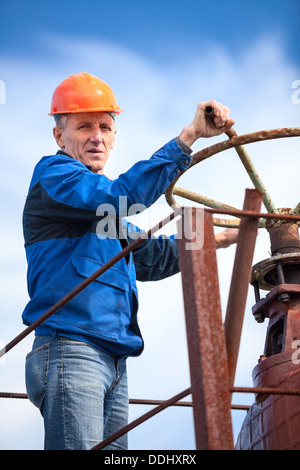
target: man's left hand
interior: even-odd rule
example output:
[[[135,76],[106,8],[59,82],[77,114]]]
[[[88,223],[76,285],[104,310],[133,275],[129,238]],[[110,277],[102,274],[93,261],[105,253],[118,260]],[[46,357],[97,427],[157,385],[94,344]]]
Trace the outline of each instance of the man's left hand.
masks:
[[[235,228],[229,228],[217,234],[215,234],[216,248],[226,248],[233,244],[237,242],[237,241],[239,230]]]

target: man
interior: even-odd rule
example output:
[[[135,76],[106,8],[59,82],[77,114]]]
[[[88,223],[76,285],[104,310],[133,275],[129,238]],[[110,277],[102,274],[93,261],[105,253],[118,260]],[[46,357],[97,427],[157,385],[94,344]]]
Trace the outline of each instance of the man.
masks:
[[[229,118],[229,109],[214,101],[200,103],[197,108],[195,118],[180,134],[155,153],[149,160],[140,161],[112,182],[103,173],[116,137],[115,116],[121,112],[111,89],[97,77],[84,73],[69,76],[56,89],[53,95],[50,114],[54,116],[56,123],[53,133],[60,150],[54,155],[43,157],[34,170],[24,210],[23,224],[28,268],[28,288],[30,300],[23,313],[23,321],[28,326],[67,293],[117,253],[130,241],[130,227],[121,217],[127,215],[120,204],[120,198],[126,198],[127,208],[137,203],[149,208],[180,172],[187,169],[192,160],[190,146],[201,137],[209,137],[227,131],[235,122]],[[143,342],[137,319],[138,302],[136,280],[159,280],[179,272],[176,239],[150,238],[129,257],[120,261],[36,329],[34,345],[26,360],[26,385],[29,398],[40,410],[44,418],[45,434],[45,449],[89,449],[127,423],[128,406],[126,357],[140,355],[143,349]],[[118,216],[116,235],[110,237],[96,231],[104,215],[96,211],[103,204]],[[236,241],[236,234],[226,231],[216,237],[217,246],[225,246]],[[213,106],[215,113],[214,126],[204,118],[205,105]],[[127,437],[123,436],[110,446],[111,449],[127,449]]]

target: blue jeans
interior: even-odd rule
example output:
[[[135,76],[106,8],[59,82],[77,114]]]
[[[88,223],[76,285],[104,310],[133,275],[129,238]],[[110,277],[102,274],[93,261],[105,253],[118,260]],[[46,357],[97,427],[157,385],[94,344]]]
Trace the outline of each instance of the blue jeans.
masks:
[[[26,385],[28,397],[39,409],[44,419],[45,435],[45,450],[88,450],[128,423],[128,398],[126,361],[118,360],[83,342],[77,341],[62,337],[39,336],[34,339],[33,350],[26,356]],[[127,449],[127,436],[126,434],[105,448],[117,450]]]

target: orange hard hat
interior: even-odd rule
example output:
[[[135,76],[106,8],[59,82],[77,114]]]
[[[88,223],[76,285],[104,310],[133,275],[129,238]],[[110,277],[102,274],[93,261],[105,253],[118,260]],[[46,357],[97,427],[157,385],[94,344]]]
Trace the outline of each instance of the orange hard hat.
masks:
[[[85,112],[94,112],[98,111],[120,113],[123,111],[117,104],[114,94],[109,86],[103,81],[97,77],[84,72],[72,75],[71,75],[58,85],[54,92],[52,99],[50,115],[59,114]]]

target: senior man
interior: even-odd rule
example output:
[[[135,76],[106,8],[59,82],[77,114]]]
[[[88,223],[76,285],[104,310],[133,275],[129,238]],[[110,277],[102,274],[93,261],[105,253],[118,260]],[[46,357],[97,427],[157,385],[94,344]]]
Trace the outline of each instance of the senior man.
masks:
[[[28,288],[30,299],[23,313],[23,321],[27,326],[39,317],[67,293],[122,249],[130,240],[129,225],[121,218],[127,215],[119,204],[121,196],[126,198],[128,207],[134,204],[142,204],[147,208],[159,198],[179,173],[188,168],[192,160],[190,147],[199,138],[217,135],[227,131],[235,122],[229,118],[229,109],[213,100],[198,104],[193,122],[184,128],[180,134],[154,153],[150,159],[140,161],[113,181],[102,174],[116,138],[115,116],[122,112],[110,87],[98,78],[86,73],[79,73],[68,77],[57,87],[52,97],[51,112],[56,122],[53,133],[59,149],[55,155],[44,156],[35,167],[24,210],[23,221],[26,253],[28,264]],[[26,358],[26,386],[29,399],[39,408],[44,420],[45,434],[45,449],[89,449],[125,425],[128,418],[128,405],[126,357],[140,355],[143,349],[143,339],[137,322],[138,300],[136,280],[159,280],[179,272],[176,238],[167,239],[158,237],[149,239],[129,257],[120,261],[36,329],[33,348]],[[118,217],[115,237],[97,234],[97,225],[104,217],[96,212],[101,203],[113,208]],[[225,231],[216,236],[217,247],[226,246],[236,241],[236,232]],[[127,449],[127,435],[110,444],[109,449]],[[208,104],[214,108],[215,116],[214,125],[205,119],[204,109]]]

